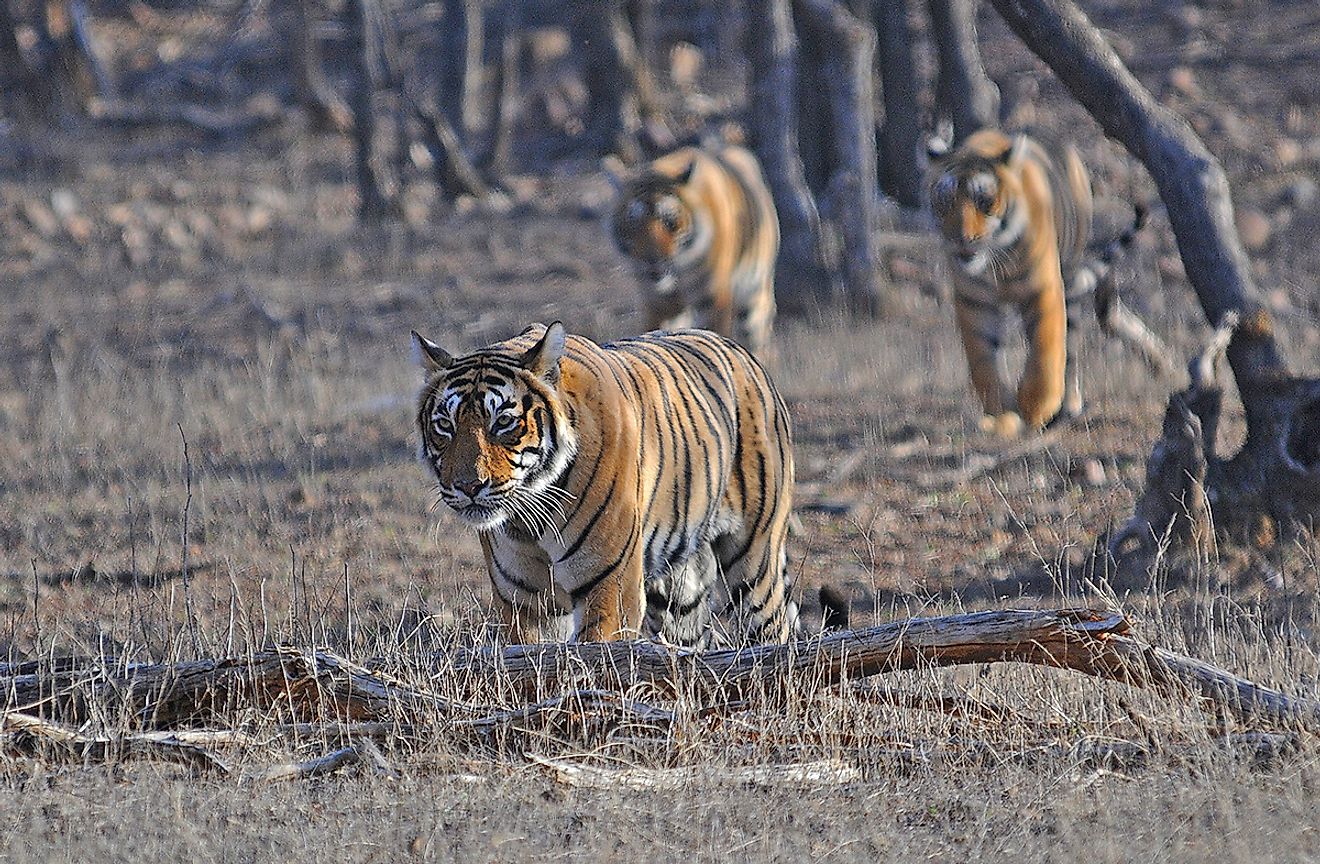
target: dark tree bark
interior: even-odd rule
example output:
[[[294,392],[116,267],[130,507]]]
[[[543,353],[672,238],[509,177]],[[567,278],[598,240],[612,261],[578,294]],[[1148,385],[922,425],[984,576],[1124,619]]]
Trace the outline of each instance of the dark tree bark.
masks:
[[[36,73],[23,55],[17,40],[16,25],[10,6],[10,0],[0,0],[0,68],[5,69],[4,78],[0,78],[0,86],[9,86],[14,94],[22,99],[31,115],[51,117],[55,97],[48,79]]]
[[[496,66],[493,84],[494,102],[491,111],[493,121],[488,143],[481,160],[482,169],[498,177],[507,171],[511,153],[513,133],[518,114],[519,100],[518,96],[521,41],[519,7],[509,2],[501,12],[500,23],[500,63]]]
[[[437,98],[440,109],[452,129],[462,137],[476,126],[476,108],[474,93],[480,83],[483,49],[483,18],[480,0],[445,0],[443,8],[439,79],[437,85]]]
[[[291,71],[297,100],[307,113],[313,128],[319,131],[348,132],[352,127],[352,113],[346,103],[331,87],[322,70],[320,48],[313,31],[312,0],[288,0],[289,31],[286,37],[289,43]]]
[[[922,172],[917,156],[921,143],[921,130],[917,111],[918,85],[914,67],[913,40],[907,14],[908,10],[907,0],[875,0],[873,7],[874,22],[878,37],[878,54],[884,114],[879,133],[880,155],[879,176],[881,187],[899,203],[906,207],[916,208],[922,205]]]
[[[851,307],[874,314],[883,306],[883,290],[879,279],[877,237],[880,227],[874,105],[875,33],[834,0],[797,0],[795,7],[802,30],[810,30],[818,53],[802,60],[815,63],[820,70],[830,114],[827,127],[817,130],[817,141],[827,147],[829,210],[842,240],[841,261],[846,300]]]
[[[1213,371],[1217,345],[1193,365],[1190,388],[1171,397],[1162,438],[1153,450],[1148,467],[1148,485],[1133,518],[1115,538],[1114,550],[1133,540],[1150,552],[1154,539],[1172,526],[1187,539],[1204,533],[1209,522],[1201,508],[1208,503],[1216,530],[1229,535],[1247,535],[1257,542],[1274,539],[1278,528],[1320,523],[1320,380],[1291,377],[1274,337],[1272,319],[1251,276],[1250,265],[1235,227],[1230,191],[1223,170],[1186,121],[1158,103],[1125,66],[1078,7],[1069,0],[991,0],[998,11],[1028,47],[1045,61],[1099,124],[1147,167],[1165,204],[1186,271],[1207,319],[1217,327],[1246,412],[1247,436],[1242,449],[1229,460],[1215,454],[1215,435],[1223,393]]]
[[[749,61],[749,111],[746,120],[751,146],[763,167],[778,214],[781,232],[781,247],[777,266],[776,297],[781,308],[792,310],[830,301],[833,295],[833,280],[827,268],[822,228],[816,203],[806,181],[800,156],[796,102],[798,49],[789,0],[765,0],[760,14],[748,15],[747,54]]]
[[[622,0],[576,0],[571,9],[573,36],[578,53],[583,59],[585,81],[588,93],[588,134],[596,151],[601,154],[618,153],[625,162],[636,162],[640,155],[636,141],[639,119],[636,90],[631,84],[625,58],[621,55],[616,35],[620,28],[627,29],[623,19]]]
[[[464,152],[457,134],[443,114],[431,112],[414,105],[414,113],[422,128],[423,142],[431,156],[435,168],[436,182],[442,192],[451,199],[464,194],[483,198],[490,191],[478,170],[472,165]]]
[[[938,58],[937,99],[941,112],[953,119],[954,141],[960,141],[978,128],[998,125],[999,90],[985,72],[978,47],[975,18],[977,0],[929,0],[929,9]]]
[[[366,223],[380,222],[390,212],[390,200],[385,191],[386,185],[380,175],[380,167],[375,148],[376,128],[373,101],[381,83],[383,60],[379,55],[379,35],[380,11],[375,0],[348,0],[346,7],[349,38],[349,53],[352,67],[350,105],[352,112],[357,184],[359,195],[359,218]]]

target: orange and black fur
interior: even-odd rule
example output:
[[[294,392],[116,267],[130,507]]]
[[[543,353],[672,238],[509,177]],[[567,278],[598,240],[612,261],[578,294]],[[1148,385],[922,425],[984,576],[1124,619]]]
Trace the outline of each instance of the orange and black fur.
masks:
[[[734,145],[716,149],[682,148],[662,156],[634,173],[627,172],[617,160],[607,160],[606,168],[619,193],[611,222],[617,247],[634,261],[644,283],[643,304],[647,328],[703,327],[734,339],[760,357],[769,348],[775,315],[774,272],[780,237],[776,210],[758,162],[749,151]]]
[[[976,131],[952,154],[932,146],[931,207],[945,242],[953,273],[956,320],[974,388],[984,410],[983,427],[1011,436],[1024,427],[1039,430],[1054,419],[1078,414],[1082,406],[1074,351],[1068,343],[1076,328],[1069,320],[1068,287],[1084,268],[1093,212],[1090,179],[1075,149],[1068,147],[1055,157],[1033,139],[1024,135],[1012,137],[996,129]],[[1028,356],[1015,394],[1004,383],[998,369],[998,348],[1003,322],[1008,306],[1020,311],[1028,343]]]
[[[478,530],[498,606],[513,642],[569,637],[585,642],[652,635],[676,644],[704,646],[710,643],[716,582],[727,583],[728,609],[739,607],[747,637],[754,641],[785,641],[795,629],[796,607],[789,601],[785,555],[794,473],[788,412],[778,392],[751,353],[707,330],[652,333],[603,345],[569,335],[557,321],[547,328],[534,324],[517,337],[456,358],[414,333],[414,344],[427,376],[417,407],[421,460],[435,480],[438,497]]]

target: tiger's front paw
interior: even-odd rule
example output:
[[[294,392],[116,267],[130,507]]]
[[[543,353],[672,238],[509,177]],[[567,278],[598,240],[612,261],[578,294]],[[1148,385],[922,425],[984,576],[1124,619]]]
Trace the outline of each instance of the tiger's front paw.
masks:
[[[981,431],[995,434],[1003,438],[1015,438],[1021,435],[1025,427],[1021,417],[1016,411],[1007,411],[996,415],[983,415],[978,424]]]

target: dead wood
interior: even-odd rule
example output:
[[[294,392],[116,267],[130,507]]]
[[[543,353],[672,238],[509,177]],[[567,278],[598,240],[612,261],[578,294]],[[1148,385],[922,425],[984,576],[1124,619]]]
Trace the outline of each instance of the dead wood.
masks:
[[[550,770],[557,780],[569,786],[595,788],[663,790],[689,789],[700,783],[763,787],[841,785],[861,781],[862,775],[858,766],[839,760],[829,760],[783,765],[757,765],[722,768],[668,768],[654,769],[633,767],[610,768],[562,759],[553,759],[528,752],[529,760]]]
[[[308,761],[272,766],[253,779],[266,783],[302,779],[308,779],[336,772],[346,767],[359,764],[363,761],[363,743],[341,748],[325,755]]]
[[[346,724],[402,720],[402,727],[357,726],[366,737],[377,737],[419,723],[450,731],[487,732],[532,721],[608,713],[624,723],[665,726],[673,721],[671,712],[619,694],[639,685],[692,694],[713,705],[731,706],[756,693],[784,695],[895,671],[933,666],[1013,661],[1068,669],[1181,698],[1199,698],[1214,711],[1245,721],[1320,730],[1320,702],[1290,696],[1236,676],[1223,669],[1127,637],[1128,622],[1120,613],[1084,610],[1006,610],[902,620],[862,630],[838,632],[796,643],[696,652],[645,642],[535,644],[436,658],[436,678],[471,682],[484,691],[559,693],[522,708],[493,711],[431,694],[323,651],[270,650],[244,657],[171,664],[123,664],[99,658],[23,664],[0,669],[8,711],[61,722],[83,723],[94,705],[100,716],[130,716],[143,726],[160,728],[211,719],[241,708],[293,716],[331,716]],[[310,731],[316,727],[285,726],[281,729]]]
[[[500,61],[495,68],[495,80],[491,83],[495,101],[490,111],[493,121],[487,147],[480,160],[481,168],[497,177],[504,175],[508,171],[514,131],[520,107],[518,92],[521,42],[519,6],[510,3],[505,6],[500,19]]]
[[[464,138],[468,131],[475,127],[478,110],[476,95],[481,83],[484,25],[482,5],[478,0],[444,0],[439,55],[440,66],[436,89],[436,98],[440,111],[452,129]]]
[[[19,712],[6,712],[0,722],[0,732],[12,747],[24,753],[49,757],[56,756],[85,763],[103,763],[117,761],[127,756],[151,756],[162,760],[186,765],[195,769],[229,773],[230,768],[204,746],[171,734],[149,733],[91,736],[40,717]]]
[[[193,104],[160,102],[147,104],[119,99],[91,99],[86,107],[90,119],[110,125],[137,126],[173,125],[186,127],[209,136],[222,137],[239,137],[282,122],[286,115],[278,100],[255,96],[244,107],[236,109],[216,109]]]

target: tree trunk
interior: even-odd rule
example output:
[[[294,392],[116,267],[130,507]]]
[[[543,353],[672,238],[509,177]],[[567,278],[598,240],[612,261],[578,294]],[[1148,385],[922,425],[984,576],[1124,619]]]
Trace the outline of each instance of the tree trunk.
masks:
[[[777,211],[781,230],[781,244],[776,273],[776,297],[781,309],[798,310],[832,301],[834,291],[833,279],[826,265],[826,251],[818,209],[805,177],[800,153],[796,104],[798,49],[789,0],[765,0],[761,13],[748,15],[746,51],[749,63],[749,110],[746,120],[751,146],[764,170]]]
[[[474,93],[480,85],[483,48],[483,18],[480,0],[445,0],[443,8],[439,78],[437,86],[437,98],[440,109],[452,129],[465,141],[468,132],[476,127],[477,108]]]
[[[937,98],[941,114],[952,119],[954,131],[954,142],[958,142],[979,128],[998,125],[999,91],[984,70],[978,46],[975,20],[977,0],[928,0],[934,39],[938,55],[938,75]]]
[[[907,15],[907,0],[874,0],[873,12],[878,39],[878,54],[884,113],[879,133],[880,147],[879,179],[881,187],[901,205],[911,208],[922,207],[922,173],[917,154],[921,146],[921,131],[917,109],[918,87],[914,66],[913,39]]]
[[[871,314],[880,311],[884,300],[878,269],[879,254],[876,241],[880,226],[874,105],[875,33],[834,0],[796,0],[795,6],[802,29],[811,31],[815,56],[804,55],[802,62],[814,64],[819,70],[829,114],[829,125],[818,131],[819,140],[827,146],[829,212],[842,240],[842,271],[846,300],[851,307]]]
[[[21,97],[29,112],[36,117],[52,117],[55,97],[51,89],[49,80],[35,72],[24,57],[17,40],[16,25],[10,6],[10,0],[0,0],[0,67],[5,70],[4,77],[0,79],[0,86],[11,88],[9,92]]]
[[[342,98],[332,89],[322,70],[320,47],[314,33],[312,13],[312,0],[288,0],[290,32],[286,33],[290,54],[291,76],[294,82],[295,98],[307,113],[313,129],[321,131],[349,132],[352,127],[352,112]]]
[[[376,5],[379,0],[348,0],[346,6],[348,31],[350,35],[348,52],[351,59],[351,93],[349,101],[353,116],[353,132],[360,219],[367,223],[380,222],[390,211],[390,201],[384,190],[385,185],[380,176],[380,166],[375,147],[376,127],[373,102],[380,83],[382,60],[378,53],[379,42],[377,29],[380,11]]]
[[[492,121],[488,144],[480,162],[483,170],[496,177],[504,174],[508,169],[519,104],[518,88],[521,46],[520,17],[517,5],[509,2],[500,13],[500,61],[495,70],[495,79],[492,83],[494,103],[491,109]]]
[[[619,31],[628,27],[623,19],[622,0],[576,0],[572,7],[571,16],[574,42],[584,65],[584,77],[588,93],[587,130],[593,147],[598,154],[617,153],[627,163],[635,162],[641,157],[635,140],[639,124],[637,93],[625,57],[620,51]]]

